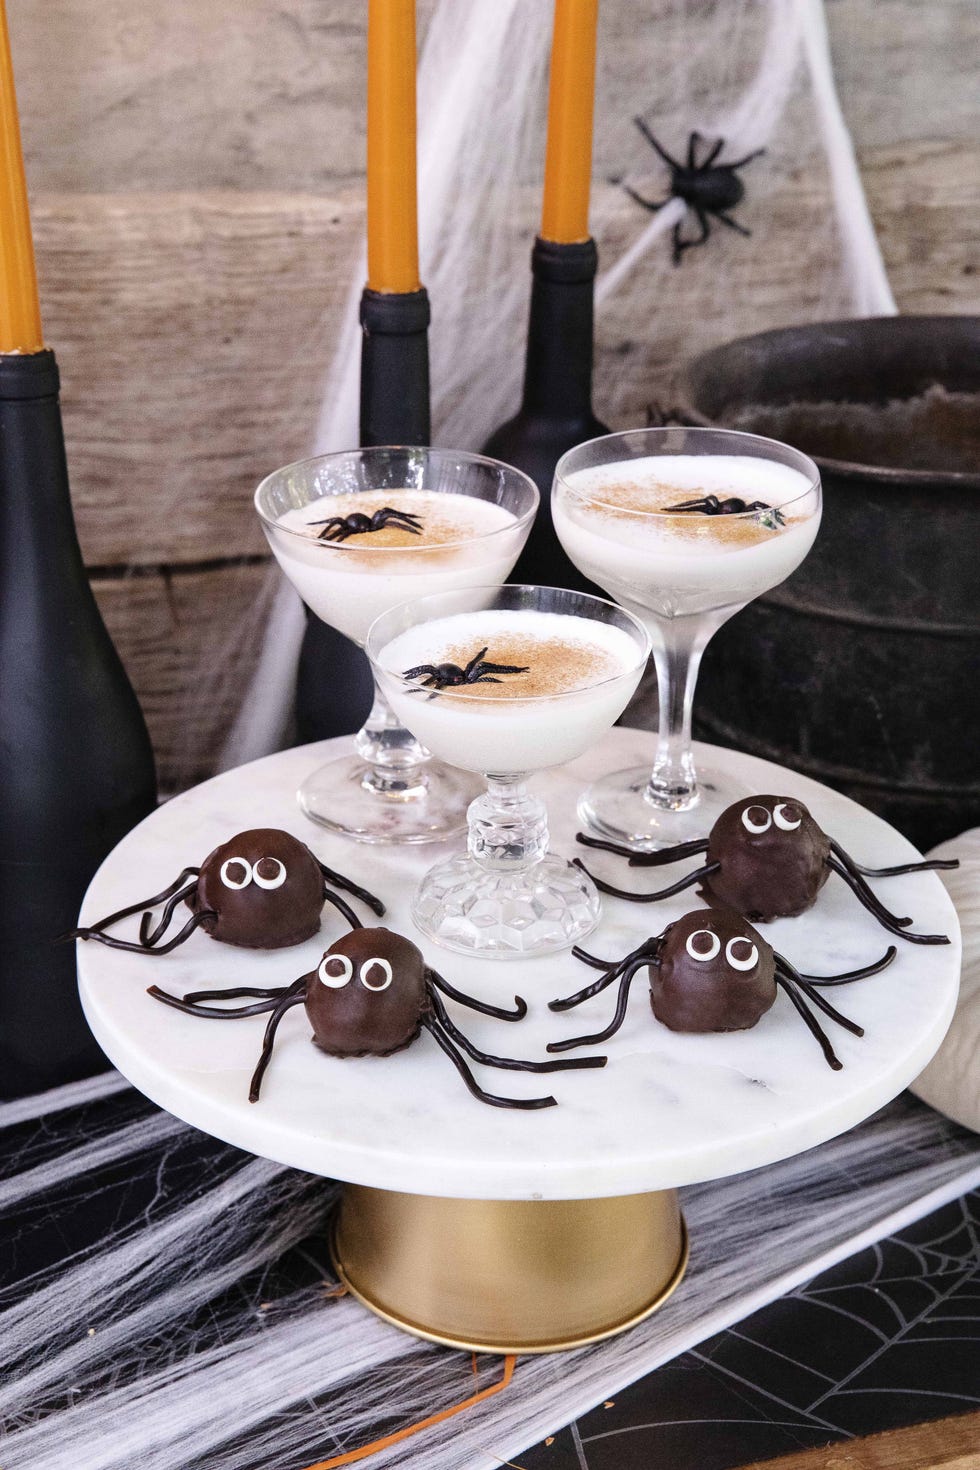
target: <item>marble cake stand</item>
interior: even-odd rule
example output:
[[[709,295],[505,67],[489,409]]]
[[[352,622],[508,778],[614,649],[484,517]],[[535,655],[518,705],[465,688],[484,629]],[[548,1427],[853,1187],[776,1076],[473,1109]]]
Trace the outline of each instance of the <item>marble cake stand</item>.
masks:
[[[335,1260],[346,1283],[375,1311],[422,1337],[479,1350],[538,1352],[598,1339],[642,1319],[678,1284],[687,1252],[676,1187],[760,1167],[812,1147],[860,1122],[911,1082],[937,1049],[952,1015],[959,976],[958,925],[953,907],[938,877],[922,873],[875,882],[892,911],[914,915],[917,930],[950,934],[950,946],[922,948],[897,940],[899,957],[888,971],[833,993],[844,1012],[866,1028],[861,1040],[829,1024],[844,1070],[835,1074],[783,995],[757,1026],[748,1032],[703,1036],[673,1034],[653,1020],[643,985],[636,983],[624,1028],[606,1045],[607,1069],[540,1076],[476,1069],[490,1090],[522,1097],[554,1092],[560,1106],[539,1112],[506,1112],[475,1101],[429,1036],[388,1059],[332,1060],[312,1046],[302,1008],[286,1016],[257,1106],[246,1099],[265,1021],[207,1022],[161,1006],[144,993],[152,982],[175,992],[219,986],[286,984],[313,968],[341,922],[326,908],[321,935],[294,949],[256,954],[217,943],[199,931],[172,954],[152,959],[79,943],[80,990],[90,1026],[109,1057],[153,1101],[188,1122],[247,1151],[346,1182],[335,1237]],[[569,1014],[552,1014],[545,1002],[580,987],[590,973],[569,954],[504,964],[437,950],[413,931],[408,902],[417,879],[448,847],[365,848],[305,820],[294,795],[309,770],[346,741],[282,752],[211,780],[166,804],[129,834],[102,865],[84,901],[83,923],[158,890],[239,829],[279,825],[302,837],[322,859],[379,893],[390,907],[385,923],[417,939],[430,962],[458,987],[489,1000],[524,994],[531,1011],[513,1026],[449,1005],[458,1023],[484,1051],[543,1058],[546,1041],[601,1028],[613,1011],[609,991]],[[800,969],[821,974],[854,968],[880,955],[891,940],[834,875],[811,914],[766,925],[767,938]],[[800,796],[823,826],[857,858],[877,867],[915,859],[914,849],[881,820],[823,786],[756,758],[705,748],[750,790]],[[533,781],[549,805],[554,849],[572,853],[577,796],[596,775],[651,758],[652,736],[618,728],[585,758]],[[603,956],[620,956],[698,902],[692,891],[649,908],[609,899],[588,947]],[[627,886],[656,888],[658,879],[603,853],[589,859]],[[760,1233],[765,1232],[764,1179],[760,1179]]]

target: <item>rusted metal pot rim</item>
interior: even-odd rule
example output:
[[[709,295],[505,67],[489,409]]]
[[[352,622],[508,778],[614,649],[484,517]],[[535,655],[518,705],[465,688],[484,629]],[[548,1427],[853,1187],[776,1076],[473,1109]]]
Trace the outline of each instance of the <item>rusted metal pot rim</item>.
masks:
[[[741,337],[701,354],[682,369],[678,381],[678,416],[686,423],[706,427],[731,427],[730,412],[752,404],[771,407],[798,401],[870,404],[916,396],[934,384],[959,392],[980,392],[980,315],[878,317],[806,324]],[[980,471],[914,469],[830,458],[801,443],[823,472],[845,480],[899,488],[980,489]],[[886,386],[892,391],[857,396],[854,388]],[[788,362],[806,365],[787,378],[785,371]],[[717,402],[712,413],[705,412],[705,396]],[[835,393],[835,376],[851,391]],[[854,370],[859,362],[862,380]]]

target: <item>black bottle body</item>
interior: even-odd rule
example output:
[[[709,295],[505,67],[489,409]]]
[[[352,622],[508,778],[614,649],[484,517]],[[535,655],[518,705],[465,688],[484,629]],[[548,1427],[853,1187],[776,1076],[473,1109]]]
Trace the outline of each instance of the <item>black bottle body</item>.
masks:
[[[15,1096],[86,1076],[107,1064],[85,1024],[77,994],[74,944],[55,944],[56,937],[74,926],[84,892],[97,867],[114,845],[156,805],[153,753],[139,705],[98,610],[81,557],[71,508],[54,355],[43,353],[0,357],[0,1096]]]
[[[592,412],[591,393],[594,343],[593,328],[593,287],[598,259],[593,240],[563,245],[538,238],[532,250],[532,284],[523,397],[519,413],[492,434],[483,451],[530,474],[540,490],[541,502],[530,536],[510,580],[599,592],[569,561],[554,531],[550,503],[555,464],[573,446],[609,432]]]
[[[360,443],[362,447],[402,444],[428,445],[430,436],[429,379],[427,332],[430,314],[426,290],[410,293],[388,294],[365,290],[361,304],[362,346],[360,408]],[[367,657],[354,643],[309,612],[298,672],[296,708],[297,737],[301,742],[354,732],[364,723],[373,702],[373,682]]]

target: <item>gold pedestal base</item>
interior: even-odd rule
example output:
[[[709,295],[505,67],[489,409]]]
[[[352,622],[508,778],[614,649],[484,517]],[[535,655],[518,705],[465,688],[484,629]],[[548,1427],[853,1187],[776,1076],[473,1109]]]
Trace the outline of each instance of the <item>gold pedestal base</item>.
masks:
[[[687,1262],[687,1237],[675,1190],[582,1201],[486,1201],[423,1196],[346,1184],[335,1225],[332,1250],[337,1273],[354,1295],[378,1315],[415,1335],[450,1346],[502,1354],[540,1353],[579,1346],[619,1332],[642,1320],[664,1302],[682,1278]]]

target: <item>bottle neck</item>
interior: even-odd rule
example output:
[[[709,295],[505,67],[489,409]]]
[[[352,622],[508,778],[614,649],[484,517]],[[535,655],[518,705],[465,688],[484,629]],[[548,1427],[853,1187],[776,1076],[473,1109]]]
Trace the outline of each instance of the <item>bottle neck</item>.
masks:
[[[560,244],[537,238],[532,251],[532,286],[522,411],[532,415],[567,419],[592,418],[591,395],[594,339],[593,318],[593,290],[598,256],[593,240],[570,244]]]
[[[58,396],[59,376],[54,354],[47,350],[31,355],[0,354],[0,553],[7,590],[16,582],[23,587],[47,586],[46,596],[56,596],[83,585],[88,595],[88,583],[77,538],[71,503],[63,429]],[[43,576],[45,569],[58,568],[57,578]]]
[[[404,293],[382,293],[366,288],[361,298],[360,319],[363,333],[361,365],[360,442],[363,447],[394,444],[429,445],[430,436],[429,371],[427,332],[430,318],[429,300],[425,289]]]

